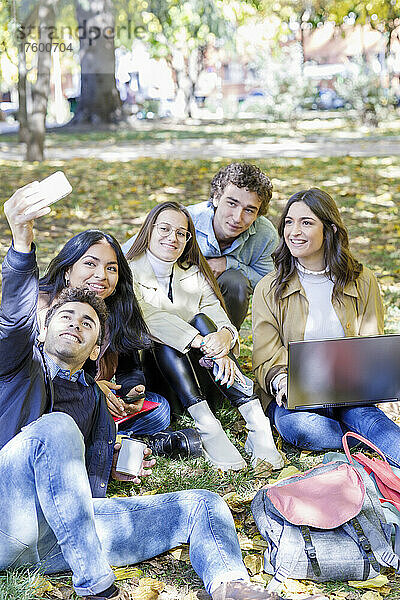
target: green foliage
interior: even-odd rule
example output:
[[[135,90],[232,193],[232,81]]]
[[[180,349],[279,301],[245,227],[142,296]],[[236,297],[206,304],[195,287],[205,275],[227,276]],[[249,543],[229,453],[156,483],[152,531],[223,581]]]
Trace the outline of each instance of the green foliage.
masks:
[[[388,118],[390,112],[394,113],[395,101],[395,97],[392,91],[382,87],[380,79],[377,75],[373,74],[364,62],[358,61],[359,68],[358,72],[346,77],[338,76],[335,87],[339,95],[353,108],[357,111],[357,117],[361,122],[377,126],[380,121]]]
[[[308,80],[304,78],[302,70],[303,60],[302,50],[299,44],[283,47],[277,57],[269,56],[263,59],[260,73],[263,83],[262,87],[266,90],[266,96],[253,98],[251,106],[246,100],[246,110],[255,114],[265,116],[268,121],[289,121],[293,124],[299,116],[304,99],[313,94],[313,86]]]
[[[330,0],[326,5],[326,13],[339,24],[345,22],[350,15],[351,20],[359,24],[364,24],[369,23],[372,27],[380,29],[382,31],[388,31],[394,28],[396,20],[398,20],[400,12],[400,0]]]
[[[277,16],[282,22],[287,23],[295,22],[302,23],[309,23],[314,27],[326,20],[327,16],[325,7],[326,3],[322,0],[264,0],[264,9],[267,14]]]
[[[13,571],[7,571],[0,575],[0,600],[36,600],[42,595],[37,594],[38,575],[38,571],[25,568],[23,568]]]

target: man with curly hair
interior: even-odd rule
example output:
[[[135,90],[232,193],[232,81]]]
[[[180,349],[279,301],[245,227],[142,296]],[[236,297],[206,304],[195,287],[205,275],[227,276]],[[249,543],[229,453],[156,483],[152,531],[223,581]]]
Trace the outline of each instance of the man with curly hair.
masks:
[[[212,270],[217,279],[227,307],[228,314],[232,323],[239,329],[247,313],[250,296],[255,286],[261,278],[273,269],[272,253],[277,245],[278,237],[275,228],[266,216],[273,189],[270,179],[256,166],[246,163],[232,163],[219,170],[212,180],[209,200],[188,207],[195,226],[198,243]]]

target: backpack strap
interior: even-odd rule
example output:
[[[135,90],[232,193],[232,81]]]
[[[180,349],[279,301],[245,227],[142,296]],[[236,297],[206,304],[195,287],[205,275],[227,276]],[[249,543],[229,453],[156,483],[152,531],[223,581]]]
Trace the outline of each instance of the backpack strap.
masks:
[[[388,464],[388,462],[385,456],[381,450],[371,442],[360,435],[351,431],[347,431],[342,438],[342,442],[345,453],[348,460],[350,464],[354,464],[354,460],[350,453],[347,441],[349,437],[353,437],[361,442],[365,445],[377,452],[382,458],[384,462]]]
[[[367,541],[367,545],[360,538],[353,523],[349,521],[342,526],[345,531],[356,541],[358,541],[363,548],[368,559],[368,563],[378,572],[380,571],[380,565],[387,567],[391,567],[395,569],[396,573],[400,573],[400,557],[392,549],[390,544],[376,526],[371,527],[367,519],[359,514],[357,521],[362,532],[360,537],[364,536]],[[360,522],[362,520],[364,524],[364,529]],[[367,549],[369,544],[371,550]],[[364,532],[366,528],[367,534]],[[371,553],[373,557],[371,561]],[[398,542],[400,546],[400,540]]]
[[[394,533],[394,543],[393,543],[395,555],[396,553],[399,557],[400,555],[400,528],[398,524],[396,523],[392,523],[392,530]]]
[[[293,525],[284,521],[283,524],[283,529],[278,548],[275,563],[276,570],[274,576],[267,586],[267,590],[271,592],[275,592],[279,590],[286,579],[290,577],[300,558],[304,550],[304,544],[299,527]]]
[[[300,530],[305,543],[305,551],[310,562],[314,573],[316,577],[321,577],[321,570],[316,556],[316,552],[311,537],[311,533],[309,527],[305,525],[301,525]]]
[[[380,565],[375,556],[372,550],[371,544],[364,532],[362,528],[360,523],[356,517],[354,517],[349,521],[353,527],[359,541],[359,542],[363,549],[371,565],[375,571],[380,572]]]

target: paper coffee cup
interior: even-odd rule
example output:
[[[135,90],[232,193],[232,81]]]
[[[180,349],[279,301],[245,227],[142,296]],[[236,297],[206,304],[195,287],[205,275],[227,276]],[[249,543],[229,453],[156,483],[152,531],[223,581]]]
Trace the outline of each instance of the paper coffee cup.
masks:
[[[116,471],[127,475],[136,476],[139,474],[144,456],[144,451],[146,447],[146,444],[138,440],[127,437],[121,437],[121,446],[118,457],[116,467]]]

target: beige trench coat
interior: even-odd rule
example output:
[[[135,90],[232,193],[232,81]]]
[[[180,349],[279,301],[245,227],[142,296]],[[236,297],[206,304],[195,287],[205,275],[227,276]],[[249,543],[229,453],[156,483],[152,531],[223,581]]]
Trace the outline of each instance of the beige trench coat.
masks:
[[[252,320],[253,332],[253,370],[262,392],[263,406],[267,405],[271,399],[270,390],[270,382],[278,374],[287,370],[287,354],[288,342],[303,340],[308,313],[308,301],[296,272],[283,293],[281,301],[275,302],[274,291],[271,286],[275,276],[275,271],[261,279],[255,289],[252,306],[253,314]],[[356,281],[348,284],[344,290],[342,304],[333,298],[332,304],[347,337],[379,334],[383,333],[384,321],[383,307],[377,280],[369,268],[365,267]]]
[[[129,262],[134,280],[134,287],[136,296],[143,313],[144,318],[153,339],[176,349],[181,352],[187,352],[191,342],[198,333],[197,329],[191,326],[189,322],[195,315],[201,312],[208,316],[215,324],[218,330],[225,326],[235,331],[237,330],[229,320],[218,299],[208,282],[196,266],[192,266],[185,270],[175,264],[174,267],[172,284],[173,302],[171,302],[164,290],[160,287],[150,263],[144,253]],[[236,354],[238,345],[234,349]]]

